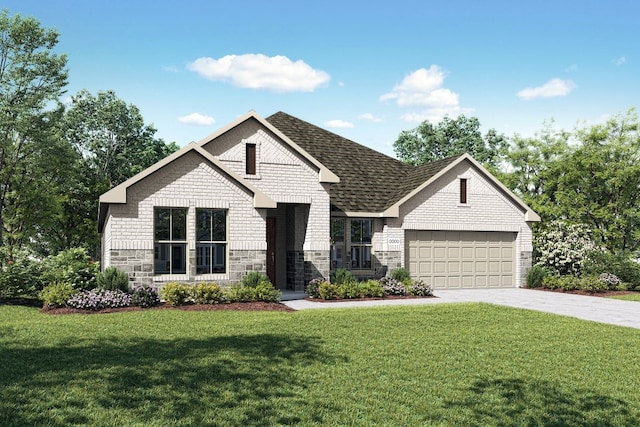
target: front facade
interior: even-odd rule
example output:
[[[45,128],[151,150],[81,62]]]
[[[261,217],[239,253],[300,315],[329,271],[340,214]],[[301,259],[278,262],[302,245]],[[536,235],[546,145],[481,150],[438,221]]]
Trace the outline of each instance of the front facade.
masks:
[[[531,264],[531,222],[540,219],[467,154],[415,168],[281,112],[264,119],[252,111],[209,137],[187,146],[101,196],[99,225],[102,236],[102,266],[115,266],[129,274],[132,284],[150,284],[158,288],[170,281],[190,282],[211,281],[222,283],[238,282],[248,271],[264,271],[279,289],[303,290],[306,283],[315,277],[327,277],[337,268],[347,268],[360,277],[375,277],[399,267],[406,267],[413,277],[440,287],[510,287],[519,285]]]

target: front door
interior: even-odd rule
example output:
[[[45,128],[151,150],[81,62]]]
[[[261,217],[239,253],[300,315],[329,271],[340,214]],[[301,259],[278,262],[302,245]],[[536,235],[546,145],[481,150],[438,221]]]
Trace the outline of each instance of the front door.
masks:
[[[276,218],[267,218],[266,229],[267,250],[267,254],[266,265],[267,275],[272,283],[276,285]]]

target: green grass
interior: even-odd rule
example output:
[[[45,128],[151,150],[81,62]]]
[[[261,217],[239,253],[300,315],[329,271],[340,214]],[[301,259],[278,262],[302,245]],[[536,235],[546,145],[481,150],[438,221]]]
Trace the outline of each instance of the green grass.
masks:
[[[616,299],[632,301],[640,301],[640,292],[638,293],[630,294],[614,296],[609,297],[609,298]]]
[[[49,316],[27,307],[0,306],[0,426],[56,426],[79,425],[120,426],[240,426],[307,425],[415,426],[420,425],[517,426],[560,425],[581,426],[640,425],[639,330],[599,324],[553,315],[481,304],[317,310],[292,313],[260,312],[191,312],[165,310],[96,315]]]

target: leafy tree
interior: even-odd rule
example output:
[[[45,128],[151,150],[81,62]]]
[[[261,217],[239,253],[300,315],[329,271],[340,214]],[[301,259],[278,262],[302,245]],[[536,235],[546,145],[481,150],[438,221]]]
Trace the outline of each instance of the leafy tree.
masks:
[[[72,98],[71,106],[65,113],[63,128],[65,138],[81,152],[99,182],[105,186],[105,190],[120,183],[178,149],[175,143],[165,144],[164,140],[154,138],[156,130],[153,126],[145,124],[142,115],[137,107],[118,98],[113,91],[101,91],[95,96],[84,89]]]
[[[496,170],[500,161],[500,151],[506,143],[506,138],[492,129],[483,137],[480,131],[480,124],[478,118],[461,115],[454,119],[446,117],[438,124],[434,125],[427,121],[422,122],[418,127],[408,131],[402,131],[393,145],[395,152],[399,159],[410,164],[417,165],[461,154],[467,152],[481,163],[492,170]]]
[[[10,16],[6,9],[0,12],[0,245],[9,255],[26,240],[36,217],[45,216],[51,204],[50,193],[47,187],[46,176],[51,176],[50,156],[58,157],[51,136],[59,110],[49,108],[62,94],[67,81],[66,56],[55,54],[53,50],[58,42],[58,33],[51,29],[42,28],[37,20],[16,15]]]

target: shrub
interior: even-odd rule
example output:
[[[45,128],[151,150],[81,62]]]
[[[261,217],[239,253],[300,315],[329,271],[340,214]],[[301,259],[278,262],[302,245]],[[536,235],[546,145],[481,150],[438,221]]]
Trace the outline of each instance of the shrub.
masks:
[[[157,291],[153,288],[147,285],[139,285],[134,287],[132,292],[131,299],[131,305],[140,307],[145,308],[156,306],[160,304],[160,298]]]
[[[318,298],[319,296],[319,292],[318,292],[320,284],[327,281],[323,278],[316,278],[309,281],[309,282],[305,287],[305,291],[307,295],[311,298]]]
[[[66,282],[72,284],[74,288],[79,290],[92,289],[97,286],[96,277],[99,271],[99,264],[94,262],[89,256],[86,248],[73,248],[59,252],[57,255],[46,258],[43,263],[42,281],[46,284]]]
[[[225,290],[225,298],[230,302],[249,302],[254,300],[254,288],[244,286],[240,283],[234,284]]]
[[[279,302],[281,297],[281,291],[274,288],[270,281],[261,281],[253,290],[253,300],[257,301],[270,302]]]
[[[270,279],[263,273],[255,271],[253,271],[246,274],[241,280],[241,284],[245,287],[253,288],[257,287],[260,283],[265,281],[270,283]]]
[[[131,295],[120,290],[109,290],[99,288],[95,289],[81,291],[77,293],[67,301],[67,306],[78,309],[89,310],[95,311],[106,308],[113,308],[126,307],[131,304]]]
[[[161,297],[165,300],[167,304],[177,306],[186,304],[192,301],[191,294],[191,286],[185,284],[181,284],[176,282],[170,282],[163,286],[161,290]]]
[[[358,282],[352,272],[344,268],[340,268],[335,271],[332,275],[331,279],[331,283],[338,285],[348,282]]]
[[[627,283],[630,289],[640,289],[640,263],[633,260],[631,255],[626,253],[614,254],[609,252],[593,251],[589,255],[583,269],[585,274],[595,274],[608,273],[613,274],[618,277],[621,281]]]
[[[609,289],[608,284],[603,280],[601,280],[599,276],[593,275],[585,275],[580,279],[579,284],[580,288],[586,291],[593,292],[603,291]]]
[[[45,306],[56,307],[61,307],[65,306],[68,300],[77,292],[71,284],[65,283],[55,283],[46,286],[39,294],[39,298],[44,302]]]
[[[224,302],[225,298],[222,290],[218,284],[212,283],[208,283],[202,282],[193,287],[192,292],[193,299],[196,304],[218,304]]]
[[[429,285],[420,280],[416,280],[418,281],[413,282],[408,289],[408,294],[415,296],[423,296],[421,297],[433,296],[433,288]]]
[[[322,282],[319,286],[318,291],[319,297],[323,299],[328,300],[336,299],[338,296],[338,285],[334,283]]]
[[[570,224],[564,221],[552,221],[546,230],[541,231],[534,236],[534,247],[536,251],[538,261],[536,265],[550,268],[561,275],[570,275],[579,273],[588,256],[592,251],[596,250],[596,246],[591,237],[591,232],[587,225],[583,224]]]
[[[549,289],[561,289],[567,291],[576,290],[581,288],[581,286],[579,278],[572,276],[548,275],[543,279],[542,284],[543,287]]]
[[[359,284],[360,292],[363,297],[380,297],[384,296],[384,290],[382,285],[379,281],[371,279],[373,280],[368,280]]]
[[[391,278],[396,280],[396,281],[404,283],[411,280],[410,275],[407,269],[401,267],[401,268],[394,269],[391,273]]]
[[[617,289],[621,284],[622,282],[616,275],[609,273],[603,273],[598,276],[600,280],[604,282],[607,286],[608,289],[613,290]]]
[[[349,281],[341,284],[337,286],[337,291],[338,297],[346,299],[360,298],[361,294],[361,290],[357,282],[353,281]]]
[[[103,272],[99,272],[96,276],[97,287],[108,290],[118,290],[126,292],[129,288],[129,279],[128,274],[124,272],[113,266],[111,266],[106,268]]]
[[[407,291],[405,285],[401,282],[397,280],[390,277],[386,277],[379,280],[381,284],[385,295],[406,295]]]
[[[43,290],[43,284],[41,278],[41,263],[31,258],[26,254],[19,254],[9,259],[5,259],[0,270],[0,298],[13,297],[37,297],[39,291]]]
[[[540,266],[536,265],[531,268],[527,274],[526,279],[526,283],[527,287],[531,288],[535,288],[542,287],[543,281],[548,274],[547,270]]]

